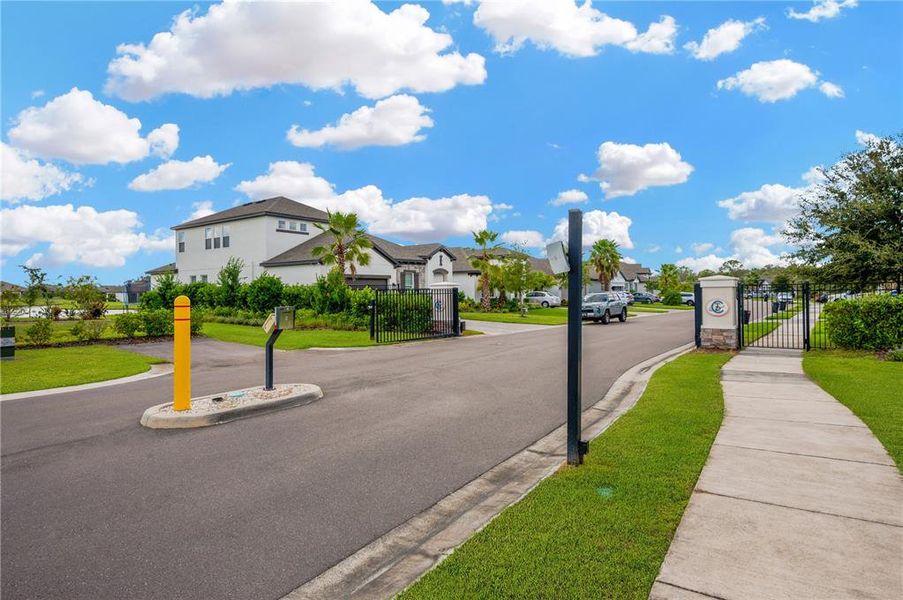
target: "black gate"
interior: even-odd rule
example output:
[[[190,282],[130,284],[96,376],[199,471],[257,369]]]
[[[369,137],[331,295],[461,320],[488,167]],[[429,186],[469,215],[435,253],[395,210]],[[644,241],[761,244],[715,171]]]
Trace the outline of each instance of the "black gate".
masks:
[[[878,294],[899,294],[900,290],[894,286],[842,284],[802,283],[776,283],[754,286],[739,284],[737,302],[743,309],[738,327],[739,347],[781,348],[809,350],[813,348],[828,349],[837,347],[831,337],[829,321],[824,317],[824,308],[833,302]]]
[[[798,349],[808,350],[810,346],[810,292],[808,283],[788,284],[779,285],[766,285],[752,286],[740,284],[738,288],[738,303],[743,309],[738,327],[738,336],[741,347],[756,347]]]
[[[407,289],[375,290],[375,299],[371,308],[370,335],[378,343],[390,343],[434,338],[451,337],[460,335],[460,325],[458,299],[458,292],[456,288],[446,289]]]

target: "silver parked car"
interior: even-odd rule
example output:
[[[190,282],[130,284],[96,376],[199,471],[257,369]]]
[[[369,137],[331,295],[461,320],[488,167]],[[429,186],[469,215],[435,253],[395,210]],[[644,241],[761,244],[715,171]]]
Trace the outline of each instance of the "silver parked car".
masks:
[[[582,311],[582,320],[592,320],[597,323],[609,323],[611,319],[616,317],[622,322],[627,321],[627,303],[625,298],[620,294],[616,292],[601,292],[587,295],[583,300]]]
[[[544,291],[533,291],[525,294],[524,299],[526,303],[539,305],[544,308],[561,306],[561,298]]]
[[[680,292],[682,305],[683,304],[690,306],[695,306],[695,294],[692,292]]]

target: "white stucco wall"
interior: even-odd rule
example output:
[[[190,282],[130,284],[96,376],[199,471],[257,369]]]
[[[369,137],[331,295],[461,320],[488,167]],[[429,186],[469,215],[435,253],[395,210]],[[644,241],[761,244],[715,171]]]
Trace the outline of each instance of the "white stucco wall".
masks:
[[[267,272],[278,277],[286,284],[314,284],[319,276],[325,276],[332,267],[318,264],[309,265],[291,265],[266,268]],[[357,276],[389,276],[389,285],[396,283],[394,266],[381,255],[371,250],[370,255],[371,259],[369,265],[363,267],[357,266]]]
[[[426,286],[443,281],[443,279],[434,275],[434,271],[441,269],[448,271],[445,281],[453,281],[452,277],[453,265],[451,258],[446,252],[441,250],[433,255],[428,261],[426,267]]]
[[[209,282],[214,282],[219,272],[231,257],[239,258],[245,264],[241,276],[243,281],[248,282],[261,274],[264,270],[259,264],[321,233],[311,222],[295,221],[306,224],[308,233],[304,234],[277,230],[278,218],[269,216],[259,216],[214,225],[191,228],[176,232],[176,251],[180,232],[184,234],[185,252],[176,252],[177,279],[185,283],[191,282],[191,276],[195,276],[199,282],[205,274]],[[229,227],[230,247],[205,249],[205,227],[213,228],[214,237],[220,237],[224,225]]]
[[[449,280],[457,284],[460,291],[464,292],[467,297],[477,301],[478,298],[478,293],[477,289],[478,281],[478,276],[461,272],[450,274]]]

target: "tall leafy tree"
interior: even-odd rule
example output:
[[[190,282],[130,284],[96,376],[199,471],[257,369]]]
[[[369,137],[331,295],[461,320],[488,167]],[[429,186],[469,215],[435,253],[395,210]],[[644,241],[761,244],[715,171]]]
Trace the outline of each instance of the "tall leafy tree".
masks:
[[[893,282],[899,289],[903,284],[903,134],[872,142],[863,150],[846,155],[830,169],[822,169],[823,180],[801,194],[799,215],[790,221],[785,233],[787,239],[799,249],[792,255],[804,264],[821,267],[821,275],[826,278],[849,283],[868,284]]]
[[[358,216],[354,213],[328,212],[328,223],[324,224],[315,223],[316,227],[328,235],[328,242],[323,245],[315,247],[312,251],[313,256],[319,258],[325,265],[335,265],[336,270],[345,275],[347,266],[353,281],[357,274],[357,266],[366,266],[370,264],[370,254],[366,251],[374,246],[361,225]]]
[[[48,287],[46,282],[47,274],[44,270],[38,267],[31,267],[27,265],[20,265],[20,268],[25,272],[28,282],[22,295],[30,311],[30,307],[36,305],[37,301],[48,296]]]
[[[680,276],[679,269],[673,264],[667,263],[661,265],[660,272],[658,278],[658,289],[663,292],[678,290],[680,286]]]
[[[241,274],[244,267],[244,263],[241,259],[231,256],[218,273],[218,281],[219,287],[217,300],[220,306],[231,307],[239,307],[241,296]]]
[[[610,290],[612,278],[617,274],[622,258],[617,242],[607,239],[599,239],[592,245],[590,255],[590,261],[598,276],[604,290]]]
[[[472,232],[475,245],[476,245],[476,253],[470,256],[470,262],[473,267],[480,270],[480,279],[481,301],[482,309],[488,311],[491,307],[491,296],[492,292],[491,283],[491,279],[492,261],[495,257],[495,251],[501,247],[501,244],[497,243],[499,233],[488,230],[483,230],[476,232]]]

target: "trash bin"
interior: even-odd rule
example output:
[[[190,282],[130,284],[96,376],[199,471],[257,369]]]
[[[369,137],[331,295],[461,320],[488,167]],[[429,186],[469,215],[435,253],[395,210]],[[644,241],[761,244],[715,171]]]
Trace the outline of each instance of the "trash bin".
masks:
[[[780,307],[781,303],[777,301],[773,301],[775,302],[772,302],[772,313],[775,313],[780,312],[781,308]]]
[[[786,301],[781,301],[779,302],[780,306],[780,310],[783,311],[787,310],[788,304],[788,302]]]
[[[750,322],[750,311],[744,308],[743,313],[743,324],[747,326]]]

